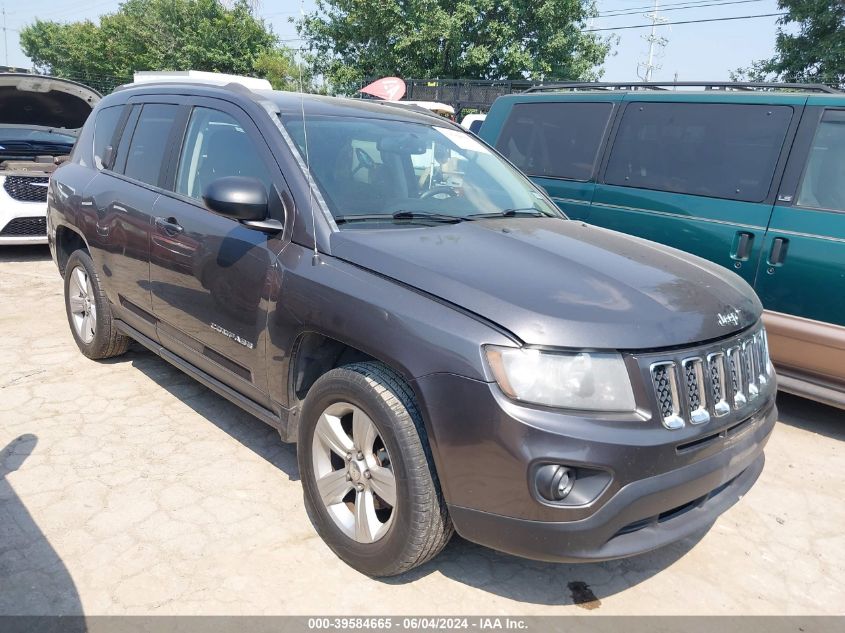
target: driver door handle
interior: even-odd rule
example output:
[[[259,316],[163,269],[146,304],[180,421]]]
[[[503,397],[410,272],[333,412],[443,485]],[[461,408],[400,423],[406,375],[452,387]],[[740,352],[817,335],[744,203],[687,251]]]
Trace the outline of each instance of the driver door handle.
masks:
[[[183,228],[174,217],[167,218],[161,217],[155,217],[155,223],[156,227],[163,230],[170,235],[177,234],[183,232]]]

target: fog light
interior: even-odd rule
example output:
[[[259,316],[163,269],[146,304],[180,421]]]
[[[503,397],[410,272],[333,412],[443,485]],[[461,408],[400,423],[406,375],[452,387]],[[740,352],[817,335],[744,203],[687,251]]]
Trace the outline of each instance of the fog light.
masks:
[[[549,501],[558,501],[562,500],[568,496],[572,489],[576,478],[574,470],[564,466],[558,465],[546,465],[538,469],[536,477],[537,488],[540,494]]]

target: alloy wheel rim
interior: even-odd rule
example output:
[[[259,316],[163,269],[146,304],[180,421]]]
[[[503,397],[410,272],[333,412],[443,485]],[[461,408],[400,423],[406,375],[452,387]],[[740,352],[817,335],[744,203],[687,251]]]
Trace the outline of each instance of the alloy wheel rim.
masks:
[[[370,417],[359,408],[349,403],[339,402],[328,407],[319,417],[312,441],[312,459],[317,491],[325,508],[335,524],[346,536],[360,543],[373,543],[384,537],[390,528],[395,514],[396,496],[396,481],[389,455],[376,427]]]
[[[92,341],[96,333],[96,304],[90,278],[84,268],[77,265],[70,273],[68,292],[71,318],[76,334],[86,345]]]

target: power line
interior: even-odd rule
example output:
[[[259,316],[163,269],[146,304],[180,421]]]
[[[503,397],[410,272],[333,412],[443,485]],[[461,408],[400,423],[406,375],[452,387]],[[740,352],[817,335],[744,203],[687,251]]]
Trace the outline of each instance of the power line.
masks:
[[[695,1],[671,3],[662,6],[661,11],[667,11],[684,10],[742,4],[763,2],[769,0],[693,0]],[[635,15],[645,10],[649,10],[653,8],[652,6],[641,6],[639,7],[627,7],[620,9],[608,10],[598,13],[595,18],[607,18],[630,15]],[[297,11],[279,11],[264,14],[260,17],[269,17],[299,14]]]
[[[680,25],[689,24],[715,22],[750,19],[768,17],[775,17],[788,15],[787,11],[778,13],[760,14],[752,15],[701,19],[681,21],[669,22],[663,23],[664,26]],[[640,25],[630,25],[613,27],[585,29],[581,32],[592,32],[613,31],[630,29],[651,28],[652,24],[644,24]]]
[[[731,5],[761,2],[767,0],[699,0],[695,2],[672,3],[664,5],[661,10],[666,11],[684,10]],[[613,17],[636,14],[642,11],[651,9],[651,6],[643,6],[641,7],[627,7],[623,9],[609,10],[600,13],[595,17]]]
[[[670,22],[665,22],[661,24],[664,26],[683,25],[690,24],[742,20],[769,17],[778,17],[788,15],[788,12],[780,12],[778,13],[772,13],[725,17],[700,19]],[[586,29],[581,30],[585,33],[596,32],[601,32],[647,28],[651,28],[653,24],[642,24],[638,25],[631,25]],[[283,42],[292,41],[305,41],[305,38],[287,38],[279,40]]]

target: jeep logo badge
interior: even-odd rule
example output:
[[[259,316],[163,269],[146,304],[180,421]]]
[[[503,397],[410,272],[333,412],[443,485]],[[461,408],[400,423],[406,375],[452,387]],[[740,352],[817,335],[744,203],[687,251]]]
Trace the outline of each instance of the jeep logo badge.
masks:
[[[737,310],[733,310],[725,313],[717,313],[717,321],[720,326],[726,326],[730,325],[739,326],[739,314]]]

